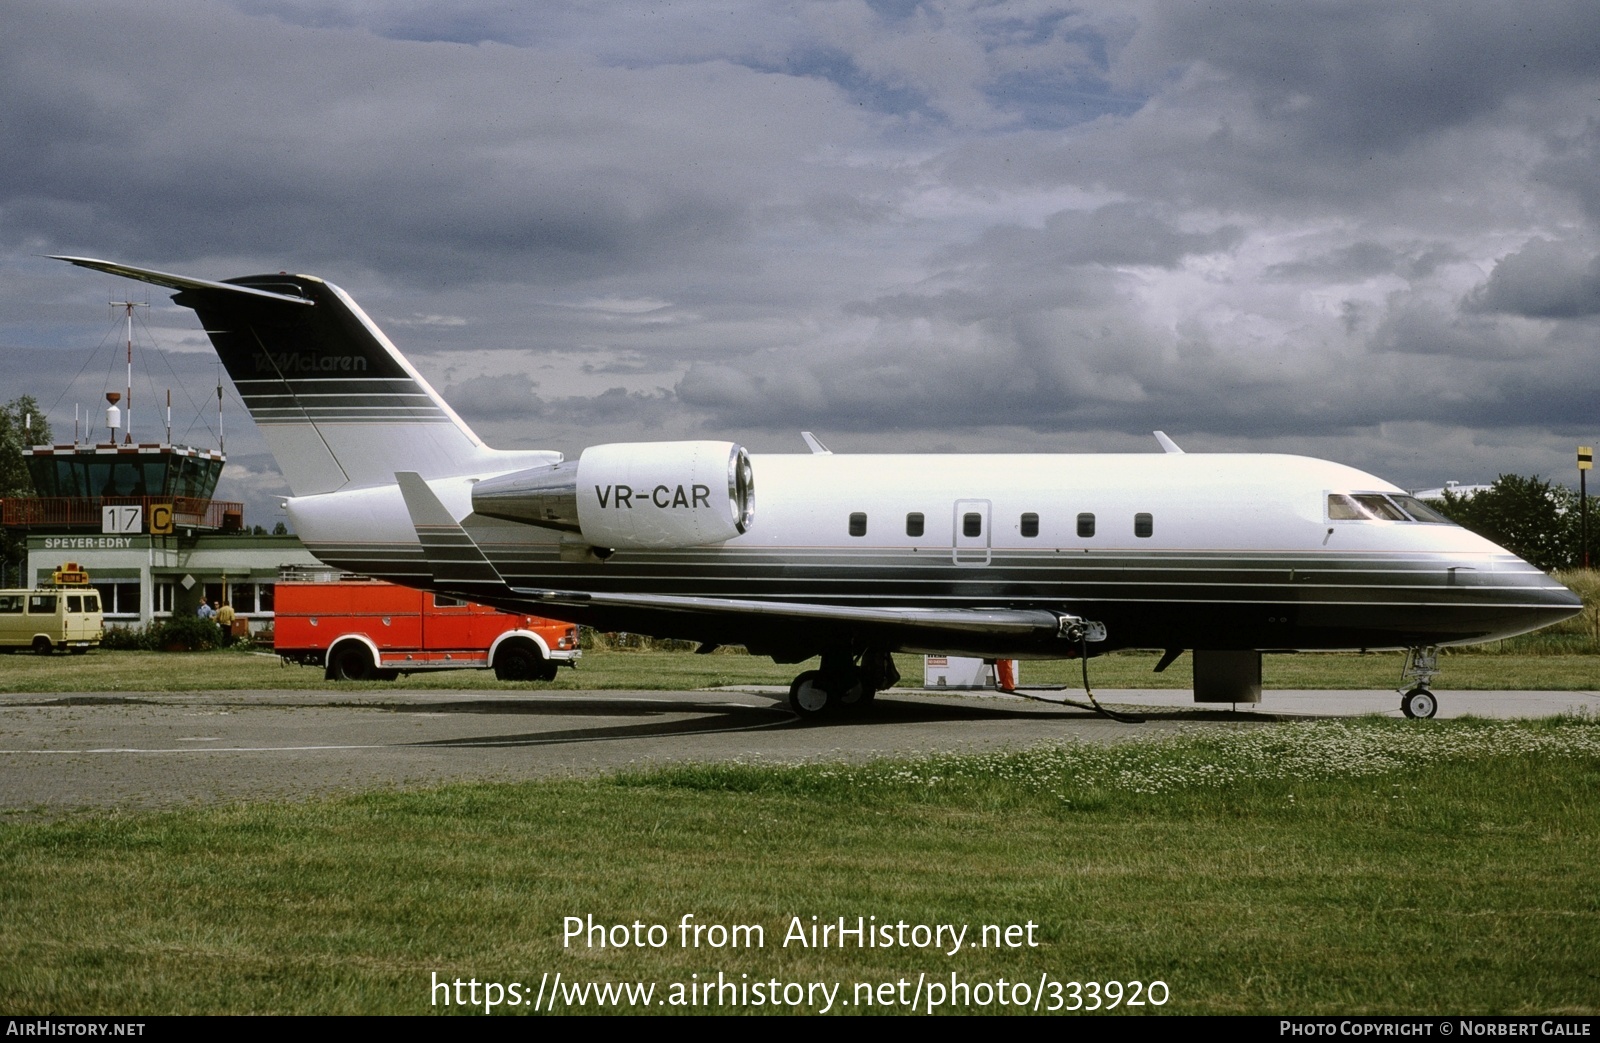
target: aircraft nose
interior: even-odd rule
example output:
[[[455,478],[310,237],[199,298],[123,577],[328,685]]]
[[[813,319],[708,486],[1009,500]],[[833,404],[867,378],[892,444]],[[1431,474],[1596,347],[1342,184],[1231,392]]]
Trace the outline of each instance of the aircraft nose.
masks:
[[[1495,570],[1495,583],[1502,605],[1508,610],[1503,623],[1508,629],[1497,636],[1506,637],[1529,632],[1566,620],[1583,611],[1584,605],[1580,597],[1562,583],[1526,561],[1508,554],[1506,559]]]

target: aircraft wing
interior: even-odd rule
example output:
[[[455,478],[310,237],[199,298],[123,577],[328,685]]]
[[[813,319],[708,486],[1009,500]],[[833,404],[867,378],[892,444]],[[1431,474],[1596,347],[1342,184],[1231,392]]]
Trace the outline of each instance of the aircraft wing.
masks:
[[[842,606],[803,602],[619,593],[592,593],[512,587],[513,595],[547,605],[598,606],[692,613],[738,613],[801,621],[819,621],[927,628],[970,634],[1007,634],[1018,635],[1057,634],[1061,629],[1062,616],[1042,609],[979,608],[872,607]]]

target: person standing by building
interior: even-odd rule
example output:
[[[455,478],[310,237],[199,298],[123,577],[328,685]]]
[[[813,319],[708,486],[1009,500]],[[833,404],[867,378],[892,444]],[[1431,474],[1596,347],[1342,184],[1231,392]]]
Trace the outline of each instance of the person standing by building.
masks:
[[[223,602],[215,614],[215,620],[222,630],[222,642],[224,648],[231,645],[233,638],[232,632],[235,613],[229,602]]]

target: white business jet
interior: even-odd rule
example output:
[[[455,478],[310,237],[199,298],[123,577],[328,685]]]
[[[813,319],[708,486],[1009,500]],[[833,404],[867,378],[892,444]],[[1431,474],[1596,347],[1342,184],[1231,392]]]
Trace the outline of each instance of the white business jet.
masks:
[[[821,657],[791,685],[790,704],[802,718],[850,712],[896,681],[893,651],[950,653],[995,658],[1076,658],[1122,648],[1161,650],[1157,671],[1192,649],[1197,702],[1250,702],[1259,700],[1262,652],[1343,649],[1409,649],[1402,709],[1410,717],[1432,717],[1437,647],[1502,639],[1556,622],[1582,610],[1577,596],[1516,556],[1438,515],[1388,482],[1343,465],[1299,456],[1185,453],[1158,431],[1162,452],[1145,455],[834,455],[807,433],[808,454],[754,456],[726,440],[591,445],[573,462],[556,452],[489,449],[343,290],[312,276],[279,274],[210,281],[70,256],[75,265],[172,288],[175,302],[195,310],[291,487],[288,515],[308,549],[327,564],[399,583],[608,629],[744,647],[785,664]],[[339,660],[346,677],[374,669],[355,649]]]

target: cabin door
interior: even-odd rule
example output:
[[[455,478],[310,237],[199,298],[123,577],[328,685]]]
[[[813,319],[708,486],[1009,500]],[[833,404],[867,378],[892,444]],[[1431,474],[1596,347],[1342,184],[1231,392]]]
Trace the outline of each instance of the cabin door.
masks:
[[[987,500],[959,500],[954,503],[953,520],[953,560],[956,565],[975,566],[987,565],[991,560],[990,527],[991,502]]]

